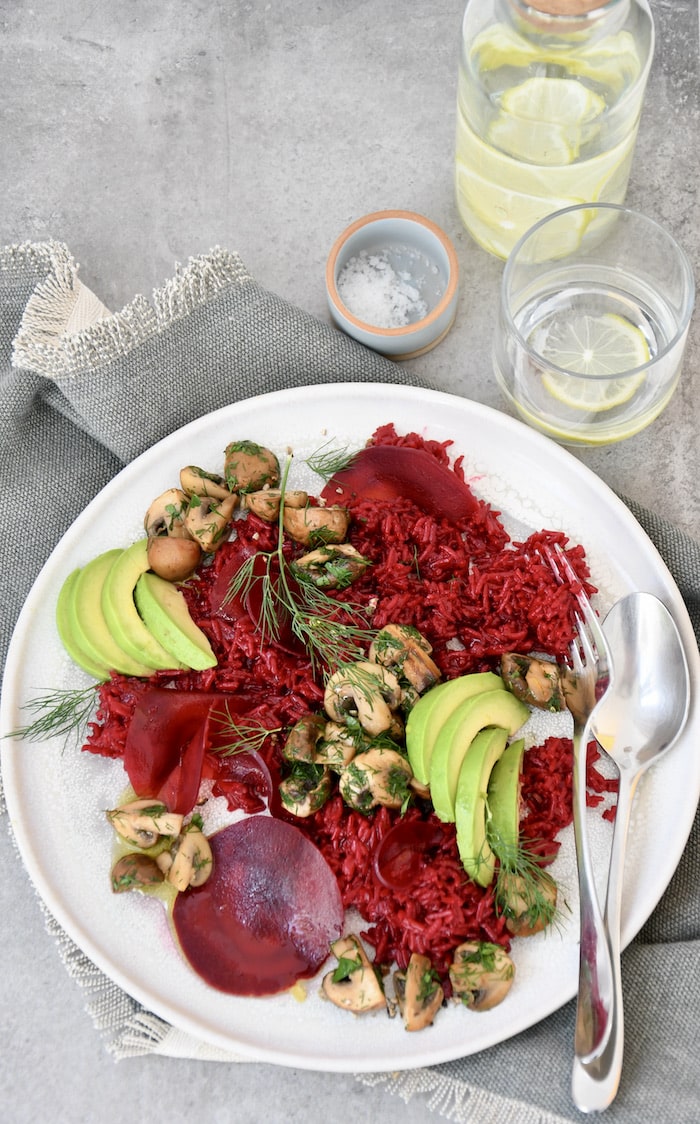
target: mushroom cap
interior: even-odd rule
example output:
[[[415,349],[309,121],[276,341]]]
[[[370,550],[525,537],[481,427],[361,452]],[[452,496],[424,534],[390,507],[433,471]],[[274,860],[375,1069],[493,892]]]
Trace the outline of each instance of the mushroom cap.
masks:
[[[350,514],[348,509],[337,505],[329,506],[306,506],[302,508],[293,508],[285,505],[283,512],[283,526],[286,533],[295,541],[305,545],[314,545],[320,543],[341,543],[345,540],[350,523]]]
[[[339,962],[338,968],[324,976],[322,983],[322,990],[326,997],[337,1006],[359,1015],[371,1011],[386,1008],[386,1000],[382,986],[361,942],[353,934],[332,943],[331,949]]]
[[[449,974],[454,994],[468,1007],[476,1011],[488,1011],[504,1000],[512,985],[515,973],[514,963],[502,947],[490,942],[467,941],[463,943],[455,950]]]
[[[202,550],[207,553],[213,553],[225,540],[227,530],[238,502],[238,496],[232,493],[224,501],[206,496],[191,496],[185,516],[185,522],[188,532],[193,539],[198,542]]]
[[[172,582],[183,581],[195,571],[201,559],[202,550],[199,544],[192,539],[187,538],[164,536],[157,536],[148,538],[147,556],[150,569],[165,580]]]
[[[180,470],[180,483],[183,490],[190,496],[196,494],[200,496],[209,496],[219,499],[225,499],[231,494],[223,477],[217,474],[210,473],[194,465],[189,465]]]
[[[374,639],[369,652],[369,658],[384,666],[394,667],[399,675],[404,679],[420,694],[434,685],[441,677],[440,669],[431,658],[432,647],[425,637],[413,626],[391,623],[383,627]]]
[[[167,806],[161,802],[153,799],[139,799],[120,806],[106,813],[107,818],[119,835],[128,842],[145,850],[154,845],[160,837],[177,836],[181,830],[183,819],[182,814],[169,812]]]
[[[349,714],[355,714],[362,727],[373,737],[390,730],[394,719],[391,708],[398,706],[401,698],[401,691],[398,681],[392,672],[378,664],[367,661],[358,661],[336,671],[328,680],[324,694],[324,707],[331,720],[342,723]]]
[[[145,854],[131,852],[121,857],[114,865],[111,874],[112,889],[114,893],[121,893],[133,890],[141,890],[162,883],[164,879],[164,875],[154,858]]]
[[[544,870],[540,869],[535,872],[530,872],[528,878],[511,871],[501,871],[498,880],[496,894],[498,905],[506,919],[506,927],[512,935],[524,937],[533,935],[541,931],[552,922],[556,913],[558,892],[556,881]]]
[[[248,440],[230,442],[225,449],[224,476],[229,489],[236,492],[256,492],[261,490],[267,485],[273,487],[280,482],[280,468],[278,459],[270,449]]]
[[[317,757],[317,746],[325,733],[326,721],[324,715],[317,713],[308,713],[300,718],[292,727],[282,749],[282,756],[287,760],[314,763]]]
[[[394,973],[394,979],[397,997],[407,1031],[417,1031],[431,1025],[444,1000],[444,991],[433,970],[431,962],[428,957],[414,952],[411,956],[405,973]]]
[[[195,887],[203,884],[210,876],[213,866],[213,857],[210,844],[203,832],[189,824],[188,827],[178,839],[172,862],[166,874],[166,880],[182,893],[190,886]]]
[[[148,537],[166,535],[173,537],[188,537],[184,519],[188,503],[188,498],[184,491],[178,488],[170,488],[154,499],[148,509],[144,517],[144,528]]]
[[[409,761],[397,750],[382,746],[374,746],[365,752],[358,753],[349,764],[340,771],[339,787],[342,797],[348,805],[364,813],[379,805],[396,809],[401,808],[408,794],[408,787],[413,775]]]
[[[355,547],[348,543],[328,543],[305,554],[292,563],[292,569],[295,574],[308,577],[321,588],[346,588],[371,564],[369,560],[363,557]]]
[[[328,767],[322,766],[319,770],[312,768],[305,774],[299,770],[278,784],[278,793],[281,801],[287,811],[300,818],[306,818],[319,810],[328,799],[331,793],[332,785],[332,774]]]

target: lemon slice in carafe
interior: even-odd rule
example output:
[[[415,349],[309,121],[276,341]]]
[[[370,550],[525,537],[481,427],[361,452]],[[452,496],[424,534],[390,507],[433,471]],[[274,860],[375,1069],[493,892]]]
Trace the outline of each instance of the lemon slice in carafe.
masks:
[[[592,81],[618,95],[635,81],[642,68],[634,39],[630,32],[624,30],[596,41],[588,47],[569,53],[547,48],[520,35],[516,30],[500,21],[485,29],[474,40],[471,54],[476,71],[489,73],[504,68],[525,70],[529,67],[553,65],[564,68],[570,74]]]
[[[605,102],[602,97],[574,79],[555,77],[535,76],[503,92],[500,105],[505,112],[527,120],[540,121],[567,126],[578,126],[590,121],[605,111]]]
[[[489,138],[490,142],[511,156],[539,165],[568,165],[576,159],[582,144],[591,138],[595,129],[595,121],[605,111],[605,102],[602,97],[574,79],[538,76],[530,78],[504,91],[500,100],[500,112],[490,127]]]
[[[547,362],[562,370],[543,372],[541,385],[553,398],[572,409],[598,412],[622,405],[636,393],[645,380],[645,373],[635,370],[651,359],[649,345],[641,330],[622,316],[612,313],[590,314],[570,314],[564,319],[536,328],[528,338],[529,345]]]

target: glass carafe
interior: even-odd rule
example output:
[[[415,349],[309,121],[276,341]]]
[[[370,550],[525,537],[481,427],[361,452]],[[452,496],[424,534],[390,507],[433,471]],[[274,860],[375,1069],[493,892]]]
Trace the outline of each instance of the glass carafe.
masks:
[[[456,150],[456,195],[460,218],[478,245],[504,259],[521,236],[539,219],[566,206],[592,201],[622,203],[626,192],[648,74],[653,55],[654,25],[647,0],[512,0],[468,0],[463,21],[458,91]]]

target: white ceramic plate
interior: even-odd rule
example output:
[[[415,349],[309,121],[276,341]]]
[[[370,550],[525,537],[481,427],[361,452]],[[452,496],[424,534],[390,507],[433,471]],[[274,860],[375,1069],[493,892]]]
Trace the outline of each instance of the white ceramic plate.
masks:
[[[314,980],[303,1003],[289,994],[267,999],[238,999],[208,988],[187,966],[174,947],[162,906],[139,895],[112,895],[108,879],[112,836],[103,813],[121,793],[125,778],[121,765],[89,754],[59,740],[32,744],[7,739],[2,742],[2,765],[8,805],[21,854],[34,884],[52,913],[80,948],[127,993],[170,1023],[212,1044],[250,1058],[304,1068],[337,1071],[388,1071],[438,1063],[487,1048],[541,1020],[575,995],[578,964],[577,892],[570,828],[555,871],[572,911],[561,931],[515,942],[516,982],[506,1003],[480,1015],[454,1006],[442,1011],[431,1029],[409,1036],[398,1021],[380,1015],[357,1019],[320,1000]],[[142,516],[152,498],[178,481],[180,468],[189,462],[220,472],[227,442],[248,437],[282,452],[291,444],[300,460],[332,437],[357,449],[378,426],[393,420],[399,432],[415,431],[440,440],[453,439],[475,491],[526,527],[560,529],[586,546],[595,584],[601,589],[601,605],[638,587],[655,593],[668,605],[683,633],[695,691],[700,681],[698,653],[683,601],[655,548],[621,502],[570,454],[513,419],[463,399],[429,391],[377,385],[335,385],[298,389],[244,401],[205,417],[172,434],[123,470],[93,501],[61,540],[38,578],[21,614],[9,655],[0,716],[3,734],[29,721],[23,703],[48,689],[75,687],[89,682],[65,656],[53,626],[57,593],[66,575],[102,550],[127,545],[142,533]],[[625,899],[624,938],[628,942],[652,912],[675,870],[690,830],[700,791],[700,714],[694,705],[682,740],[643,780],[635,808]],[[610,826],[595,816],[594,847],[601,869],[610,838]]]

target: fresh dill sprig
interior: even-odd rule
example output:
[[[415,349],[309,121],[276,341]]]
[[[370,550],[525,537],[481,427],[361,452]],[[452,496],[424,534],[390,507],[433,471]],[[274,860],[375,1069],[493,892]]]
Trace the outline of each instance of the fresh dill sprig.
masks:
[[[349,467],[357,456],[359,451],[350,451],[347,447],[333,448],[333,441],[328,441],[308,457],[305,462],[309,468],[326,482],[336,474]]]
[[[267,738],[282,732],[284,727],[267,728],[260,720],[245,718],[239,721],[237,717],[231,714],[227,704],[224,711],[214,710],[211,715],[211,720],[217,724],[217,733],[229,740],[215,747],[215,752],[224,756],[230,756],[241,753],[250,752],[260,752]]]
[[[66,742],[71,735],[78,735],[83,741],[87,731],[88,723],[95,707],[96,687],[92,685],[81,689],[67,689],[51,691],[37,697],[24,704],[21,709],[36,715],[27,725],[12,731],[4,736],[28,740],[45,740],[51,737],[63,736]]]
[[[291,454],[285,465],[280,486],[282,500],[279,515],[277,544],[273,551],[259,553],[246,559],[235,575],[226,594],[225,601],[237,598],[245,599],[260,582],[260,609],[257,623],[263,639],[274,641],[280,638],[281,621],[288,620],[292,633],[306,647],[314,673],[320,663],[333,669],[364,658],[370,632],[361,607],[335,601],[323,589],[311,582],[297,581],[285,556],[283,518],[284,499],[291,462]],[[342,612],[360,619],[360,624],[345,623],[339,616]]]
[[[543,856],[530,849],[519,839],[516,845],[506,842],[495,829],[487,807],[486,832],[488,844],[499,860],[494,895],[497,908],[507,919],[524,924],[529,928],[546,927],[560,923],[561,913],[557,903],[556,883],[550,874],[543,868],[542,863],[552,856]]]

